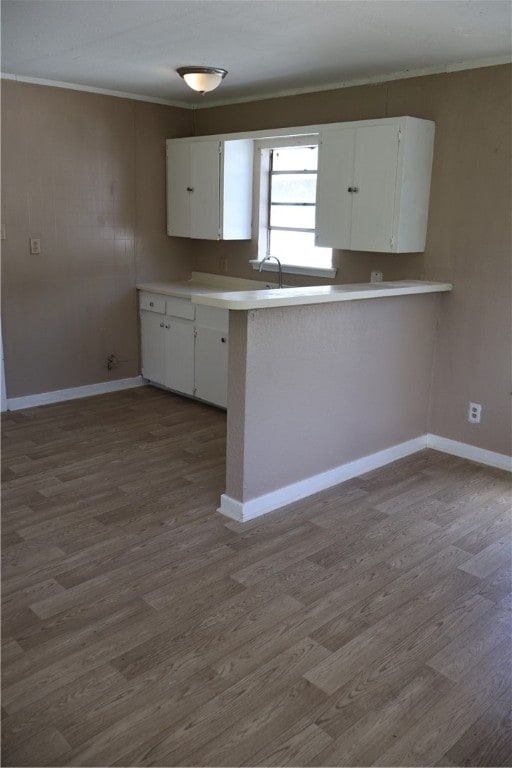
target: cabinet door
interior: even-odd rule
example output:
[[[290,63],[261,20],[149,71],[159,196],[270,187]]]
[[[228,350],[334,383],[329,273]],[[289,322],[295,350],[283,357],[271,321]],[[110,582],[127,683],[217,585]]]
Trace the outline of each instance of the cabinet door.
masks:
[[[353,195],[347,189],[353,185],[354,165],[355,129],[347,129],[326,130],[321,136],[319,150],[316,207],[316,245],[346,249],[350,248],[351,218]]]
[[[167,148],[167,231],[170,236],[190,237],[190,198],[192,193],[188,191],[190,187],[190,145],[185,143],[177,144],[168,143]]]
[[[194,390],[194,324],[190,321],[182,320],[167,316],[165,316],[165,386],[176,391],[192,395]]]
[[[226,332],[212,328],[199,326],[197,330],[195,356],[195,383],[196,389],[195,393],[197,397],[222,407],[227,407],[228,352],[228,336]]]
[[[140,313],[141,319],[141,341],[142,373],[143,377],[158,384],[165,385],[165,338],[164,315],[148,311],[143,311]]]
[[[190,143],[190,186],[193,191],[190,194],[190,237],[202,239],[220,239],[220,143],[216,141],[205,141]]]
[[[393,221],[398,160],[398,127],[394,125],[380,125],[356,128],[356,135],[353,185],[357,192],[350,193],[353,199],[352,212],[350,246],[352,250],[389,252],[392,248]]]

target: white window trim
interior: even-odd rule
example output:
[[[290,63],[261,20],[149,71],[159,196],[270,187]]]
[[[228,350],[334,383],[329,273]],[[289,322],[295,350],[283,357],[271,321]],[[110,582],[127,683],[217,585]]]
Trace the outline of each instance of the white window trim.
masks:
[[[252,259],[248,262],[254,270],[260,270],[260,262],[267,256],[265,238],[261,236],[261,230],[267,231],[268,200],[269,150],[280,147],[309,146],[319,143],[319,133],[314,134],[282,136],[255,141],[254,185],[253,206],[254,235],[256,242],[257,259]],[[311,267],[282,263],[282,273],[303,275],[315,277],[334,278],[337,272],[337,267]],[[278,272],[278,267],[275,262],[265,262],[261,269],[261,271]]]

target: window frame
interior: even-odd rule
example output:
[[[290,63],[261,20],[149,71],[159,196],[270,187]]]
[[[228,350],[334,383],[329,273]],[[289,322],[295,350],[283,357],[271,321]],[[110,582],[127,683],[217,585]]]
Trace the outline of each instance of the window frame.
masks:
[[[253,219],[255,223],[253,237],[257,242],[257,259],[249,260],[254,270],[259,270],[261,262],[269,253],[270,228],[271,184],[271,151],[283,147],[306,146],[314,146],[319,144],[319,133],[294,136],[283,136],[255,141],[255,155],[254,182],[255,186]],[[283,263],[281,270],[285,273],[334,278],[337,270],[333,263],[333,253],[330,267],[318,267],[311,265],[306,266]],[[274,260],[263,263],[262,271],[278,272],[278,267]],[[278,228],[290,231],[302,231],[294,228]]]

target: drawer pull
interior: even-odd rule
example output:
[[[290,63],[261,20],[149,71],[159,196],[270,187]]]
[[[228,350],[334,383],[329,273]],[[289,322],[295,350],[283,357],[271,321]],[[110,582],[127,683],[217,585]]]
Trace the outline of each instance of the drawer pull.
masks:
[[[226,343],[226,339],[225,337],[221,337],[221,341],[222,343]]]
[[[150,302],[149,305],[150,307],[154,307],[154,302]]]
[[[165,328],[168,329],[170,328],[170,324],[167,324],[166,323]]]

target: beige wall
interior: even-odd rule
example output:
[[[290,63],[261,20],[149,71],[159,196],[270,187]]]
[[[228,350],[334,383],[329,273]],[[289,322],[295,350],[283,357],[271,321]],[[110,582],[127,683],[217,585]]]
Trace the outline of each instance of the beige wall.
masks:
[[[190,242],[168,239],[165,224],[165,138],[192,134],[192,115],[190,111],[106,96],[2,80],[2,220],[7,238],[2,241],[2,323],[8,398],[133,376],[139,373],[138,327],[135,284],[139,280],[185,277],[191,270]],[[110,375],[106,368],[107,354],[114,353],[122,363]],[[41,238],[42,254],[30,255],[29,238]]]
[[[447,295],[421,295],[230,313],[230,365],[228,406],[227,495],[240,502],[244,502],[425,434],[427,422],[437,314]]]
[[[395,255],[335,252],[338,273],[334,282],[340,283],[368,281],[371,269],[382,269],[385,279],[421,278],[452,281],[456,289],[446,302],[440,320],[429,430],[436,434],[501,453],[511,454],[511,259],[511,67],[507,65],[345,89],[200,110],[196,114],[196,134],[205,134],[404,115],[410,115],[435,120],[436,134],[427,245],[424,254]],[[194,244],[196,270],[219,272],[219,258],[228,256],[230,273],[240,277],[255,277],[247,261],[254,254],[249,243],[198,243]],[[470,425],[465,418],[470,399],[483,405],[482,424]],[[287,283],[314,284],[319,280],[287,276]]]
[[[416,278],[451,280],[456,288],[446,302],[440,319],[429,430],[440,435],[502,453],[511,454],[510,405],[511,190],[510,186],[511,66],[502,66],[263,101],[190,111],[73,91],[2,81],[2,221],[7,229],[3,245],[2,316],[9,398],[106,380],[105,356],[111,351],[124,361],[111,376],[118,379],[139,373],[135,282],[142,280],[184,277],[191,268],[218,273],[220,257],[228,257],[230,275],[255,278],[247,262],[252,253],[250,244],[193,241],[165,236],[165,183],[164,138],[196,135],[408,114],[436,121],[436,137],[427,246],[424,254],[396,255],[336,252],[337,283],[367,281],[371,269],[382,269],[385,279]],[[469,399],[483,404],[482,425],[468,425],[465,412]],[[30,237],[42,237],[43,254],[31,257],[27,245]],[[313,284],[319,280],[295,277],[287,281]]]

